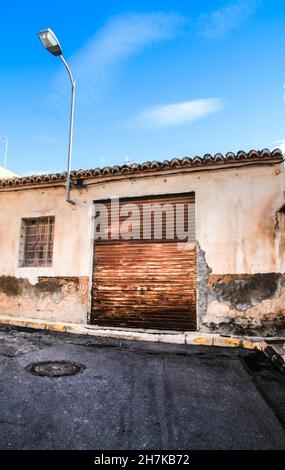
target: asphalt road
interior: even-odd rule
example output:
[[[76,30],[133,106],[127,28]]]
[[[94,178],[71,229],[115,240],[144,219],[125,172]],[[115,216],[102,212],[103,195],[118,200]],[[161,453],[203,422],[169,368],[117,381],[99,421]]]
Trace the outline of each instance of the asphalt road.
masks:
[[[0,449],[152,449],[160,450],[225,449],[285,449],[285,376],[272,368],[270,363],[259,354],[237,349],[154,344],[100,339],[66,334],[32,332],[1,327],[0,332]],[[59,359],[78,362],[87,366],[83,372],[75,376],[52,378],[35,376],[26,371],[25,367],[33,362]]]

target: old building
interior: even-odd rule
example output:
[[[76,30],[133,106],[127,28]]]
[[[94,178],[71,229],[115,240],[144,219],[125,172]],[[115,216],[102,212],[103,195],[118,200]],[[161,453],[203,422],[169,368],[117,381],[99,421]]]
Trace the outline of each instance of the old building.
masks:
[[[72,173],[72,204],[65,202],[65,173],[0,180],[0,206],[1,210],[0,241],[0,314],[52,320],[114,326],[184,330],[214,331],[227,333],[272,335],[285,333],[285,190],[283,155],[279,149],[232,154],[188,158],[76,171]],[[156,237],[153,218],[142,220],[145,204],[163,207],[160,234]],[[98,205],[106,207],[107,221],[101,239],[97,235],[98,223],[97,212]],[[172,225],[169,230],[165,209],[168,208]],[[119,209],[118,221],[112,215],[113,206]]]

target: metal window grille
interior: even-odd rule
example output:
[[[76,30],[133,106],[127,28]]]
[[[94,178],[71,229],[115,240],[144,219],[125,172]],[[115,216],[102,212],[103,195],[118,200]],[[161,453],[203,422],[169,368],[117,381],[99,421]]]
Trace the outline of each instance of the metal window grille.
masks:
[[[22,267],[52,266],[54,231],[54,222],[55,220],[53,216],[48,217],[30,218],[22,219],[21,232],[19,264]]]

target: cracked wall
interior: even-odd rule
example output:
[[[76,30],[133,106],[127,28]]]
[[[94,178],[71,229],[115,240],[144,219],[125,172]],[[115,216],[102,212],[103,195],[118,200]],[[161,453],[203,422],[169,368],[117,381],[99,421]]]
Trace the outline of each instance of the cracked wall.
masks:
[[[196,251],[197,255],[196,262],[197,263],[196,272],[197,272],[196,277],[197,301],[196,300],[197,314],[197,321],[198,329],[203,326],[203,320],[204,316],[207,311],[209,294],[208,284],[208,280],[209,276],[212,271],[206,262],[205,253],[200,246],[199,242],[196,242]]]
[[[237,274],[225,274],[219,275],[211,273],[211,268],[207,265],[204,251],[199,247],[197,262],[197,302],[198,322],[200,331],[211,332],[216,332],[224,334],[272,336],[285,335],[285,274],[275,273]]]
[[[88,277],[39,277],[37,284],[31,284],[29,280],[25,278],[17,278],[13,276],[0,276],[0,315],[25,316],[32,318],[46,319],[52,321],[62,321],[80,323],[86,322],[86,315],[88,295]]]

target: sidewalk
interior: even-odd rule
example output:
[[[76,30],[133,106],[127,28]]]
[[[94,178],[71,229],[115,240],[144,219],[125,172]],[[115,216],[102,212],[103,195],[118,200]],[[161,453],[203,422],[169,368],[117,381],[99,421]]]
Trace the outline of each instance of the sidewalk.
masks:
[[[172,331],[119,328],[101,327],[95,325],[91,325],[57,322],[49,322],[46,320],[33,319],[29,318],[0,315],[0,324],[43,330],[47,330],[59,332],[64,332],[83,335],[89,335],[127,340],[131,340],[155,342],[181,344],[214,346],[229,347],[241,347],[247,349],[257,349],[264,352],[268,346],[266,342],[266,338],[256,337],[246,337],[215,334],[208,333]]]

